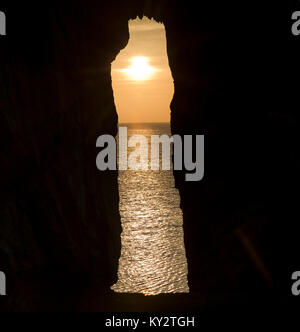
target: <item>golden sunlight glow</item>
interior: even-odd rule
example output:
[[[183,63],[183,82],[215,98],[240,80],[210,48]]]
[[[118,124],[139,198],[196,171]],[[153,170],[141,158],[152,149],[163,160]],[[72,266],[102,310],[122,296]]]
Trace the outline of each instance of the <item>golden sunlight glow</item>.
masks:
[[[116,58],[112,63],[111,71],[115,105],[118,113],[119,123],[123,124],[128,123],[139,123],[170,122],[170,104],[174,94],[174,86],[167,53],[167,46],[166,33],[164,25],[145,17],[142,19],[129,20],[129,28],[130,38],[126,47],[122,49]]]
[[[149,61],[147,57],[142,56],[138,56],[131,59],[131,65],[130,67],[123,70],[131,79],[138,80],[145,80],[150,78],[151,76],[156,70],[148,64]]]

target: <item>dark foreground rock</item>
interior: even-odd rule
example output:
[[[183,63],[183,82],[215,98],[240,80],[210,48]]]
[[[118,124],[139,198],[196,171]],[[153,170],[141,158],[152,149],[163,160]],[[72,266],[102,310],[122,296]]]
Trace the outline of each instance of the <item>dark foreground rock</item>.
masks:
[[[298,77],[299,45],[292,38],[288,24],[292,6],[283,5],[279,8],[248,3],[246,7],[225,2],[201,1],[201,5],[191,1],[63,1],[44,1],[39,4],[2,0],[1,7],[8,17],[7,37],[0,39],[0,137],[1,141],[0,210],[0,269],[7,273],[8,295],[3,306],[7,310],[33,310],[58,306],[62,309],[82,308],[86,287],[93,285],[99,295],[97,305],[105,311],[106,293],[117,277],[121,228],[118,204],[117,174],[112,172],[101,173],[95,168],[96,138],[103,133],[115,135],[117,131],[117,117],[111,84],[110,65],[118,53],[128,42],[128,19],[144,14],[164,22],[166,27],[170,65],[175,82],[175,95],[171,106],[173,134],[206,134],[206,178],[201,183],[186,183],[181,172],[175,174],[177,186],[180,191],[184,216],[185,241],[189,266],[189,282],[192,293],[199,294],[206,292],[240,294],[246,289],[261,294],[261,290],[271,289],[275,292],[290,294],[290,274],[299,268],[294,244],[297,240],[297,201],[293,189],[297,189],[299,164],[295,157],[298,125],[296,118],[298,85],[292,82],[291,73]],[[153,305],[145,309],[154,310],[161,303],[153,301]],[[200,301],[201,296],[193,295]]]

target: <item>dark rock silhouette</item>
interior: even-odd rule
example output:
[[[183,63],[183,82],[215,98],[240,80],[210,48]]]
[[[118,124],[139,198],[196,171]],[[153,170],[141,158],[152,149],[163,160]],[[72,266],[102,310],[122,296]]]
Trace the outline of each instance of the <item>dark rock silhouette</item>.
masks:
[[[103,295],[116,280],[121,228],[118,207],[117,173],[96,171],[96,137],[102,134],[117,134],[117,118],[111,85],[110,64],[128,41],[128,19],[146,15],[164,23],[166,27],[170,65],[175,82],[175,94],[172,104],[172,130],[174,134],[206,134],[206,178],[200,183],[184,183],[184,171],[174,173],[181,196],[191,292],[201,295],[217,291],[227,304],[237,293],[242,300],[247,294],[261,298],[271,290],[276,294],[289,295],[290,274],[298,268],[294,245],[297,241],[297,204],[293,189],[297,189],[299,164],[295,157],[297,149],[297,86],[292,80],[292,73],[298,73],[299,44],[290,33],[288,17],[292,7],[271,8],[249,3],[246,8],[224,2],[201,1],[201,5],[187,1],[80,1],[45,1],[41,4],[18,3],[11,1],[1,1],[1,8],[7,15],[7,36],[0,40],[0,112],[1,160],[0,269],[7,273],[8,295],[4,310],[35,310],[43,308],[54,310],[78,309],[87,288],[100,290]]]

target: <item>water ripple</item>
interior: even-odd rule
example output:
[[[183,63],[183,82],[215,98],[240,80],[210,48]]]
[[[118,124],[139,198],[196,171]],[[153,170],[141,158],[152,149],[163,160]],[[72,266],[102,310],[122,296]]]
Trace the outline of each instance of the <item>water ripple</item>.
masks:
[[[185,293],[189,291],[187,281],[187,267],[182,228],[183,221],[179,195],[174,183],[173,171],[119,171],[120,212],[123,230],[122,237],[122,251],[119,266],[118,281],[112,288],[115,292],[130,293],[142,293],[146,295],[154,295],[162,293]],[[170,133],[168,126],[146,126],[142,128],[129,128],[128,135],[141,134],[147,137],[150,143],[150,135],[166,134]]]

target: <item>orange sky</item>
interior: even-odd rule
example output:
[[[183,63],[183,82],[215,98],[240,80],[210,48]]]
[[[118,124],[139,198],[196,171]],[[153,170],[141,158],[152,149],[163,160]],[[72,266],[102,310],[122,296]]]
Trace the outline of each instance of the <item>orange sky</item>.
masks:
[[[166,38],[164,25],[144,17],[142,20],[138,19],[129,21],[130,40],[126,48],[121,51],[112,65],[112,80],[115,102],[119,118],[119,123],[140,122],[170,122],[170,104],[173,96],[174,90],[173,80],[169,66],[166,48]],[[146,57],[141,60],[148,60],[148,67],[144,67],[144,65],[139,63],[133,62],[133,67],[131,61],[136,57]]]

